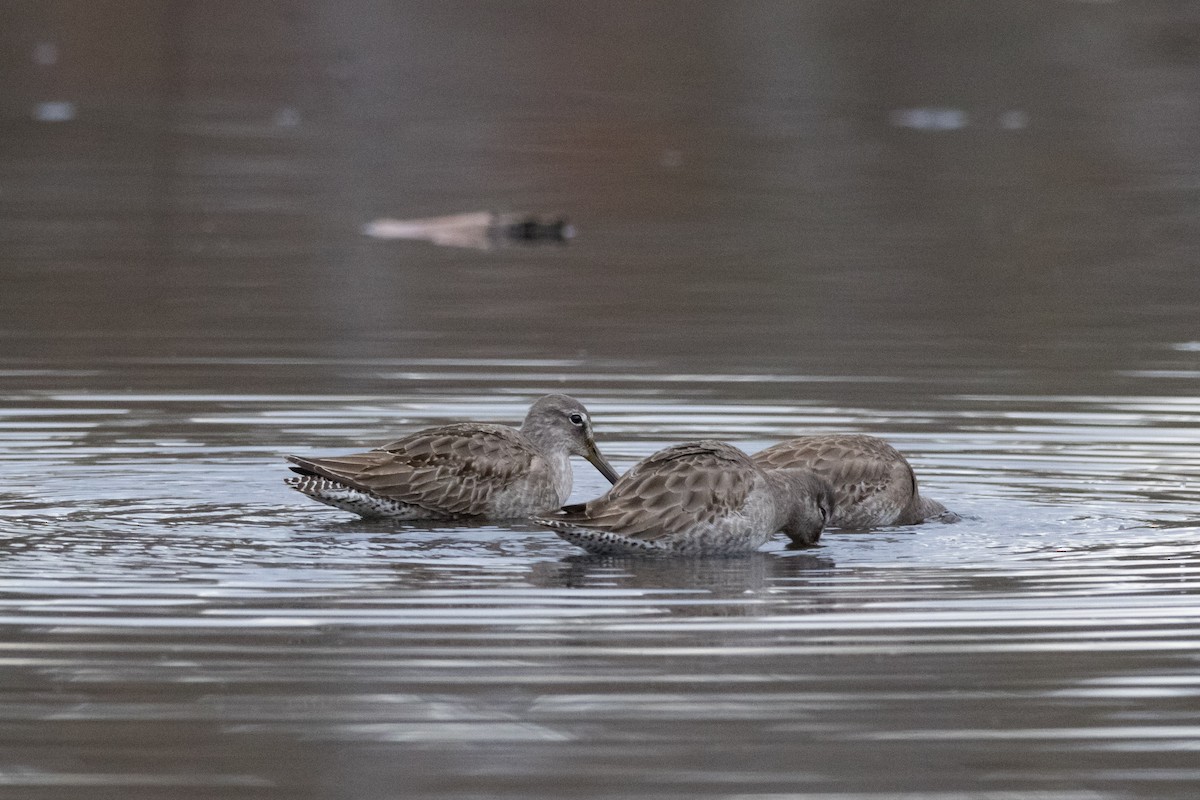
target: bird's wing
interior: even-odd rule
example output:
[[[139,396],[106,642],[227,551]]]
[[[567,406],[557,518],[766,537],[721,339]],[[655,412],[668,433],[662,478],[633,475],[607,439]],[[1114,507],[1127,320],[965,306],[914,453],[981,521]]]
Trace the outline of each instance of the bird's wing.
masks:
[[[606,530],[632,538],[650,541],[673,536],[742,508],[759,476],[758,470],[740,450],[718,442],[695,442],[669,447],[638,463],[617,482],[609,492],[601,497],[546,518],[560,525]]]
[[[786,440],[753,455],[754,462],[767,467],[806,467],[830,481],[840,508],[848,508],[884,493],[894,494],[901,505],[907,502],[916,491],[915,476],[909,464],[899,452],[878,437],[858,435],[820,435]]]
[[[304,468],[362,490],[435,512],[452,515],[472,515],[486,513],[489,502],[495,495],[529,472],[540,455],[516,430],[505,426],[464,423],[420,431],[370,452],[328,458],[288,459]]]

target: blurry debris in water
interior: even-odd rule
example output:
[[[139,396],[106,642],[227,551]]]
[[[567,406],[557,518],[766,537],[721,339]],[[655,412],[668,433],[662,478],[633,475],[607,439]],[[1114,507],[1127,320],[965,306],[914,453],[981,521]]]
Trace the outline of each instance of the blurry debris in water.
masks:
[[[76,115],[76,107],[73,102],[65,101],[48,101],[35,104],[32,113],[33,119],[40,122],[61,122],[73,120]]]
[[[683,162],[683,156],[681,151],[676,149],[664,149],[661,155],[660,162],[661,166],[668,169],[674,169],[680,167]]]
[[[970,116],[965,110],[953,108],[922,107],[920,108],[896,109],[889,114],[889,121],[894,126],[926,131],[945,131],[958,130],[968,127],[971,121]],[[1025,129],[1029,123],[1028,113],[1020,109],[1012,109],[1000,113],[996,120],[1001,129],[1013,131]]]
[[[968,125],[969,117],[963,109],[927,107],[924,108],[896,109],[891,112],[890,121],[893,126],[910,128],[918,130],[939,131],[956,130],[964,128]]]
[[[38,43],[34,48],[32,58],[34,63],[40,66],[53,66],[58,62],[59,54],[57,45],[51,42]]]
[[[508,222],[504,225],[503,232],[509,239],[517,241],[549,241],[564,242],[570,239],[574,234],[574,228],[563,219],[551,220],[543,222],[533,217],[522,218]]]
[[[428,241],[438,245],[484,249],[510,243],[533,244],[547,242],[565,243],[575,236],[575,228],[564,219],[541,220],[534,216],[481,211],[452,215],[404,220],[384,218],[363,225],[362,234],[380,239],[404,239]]]

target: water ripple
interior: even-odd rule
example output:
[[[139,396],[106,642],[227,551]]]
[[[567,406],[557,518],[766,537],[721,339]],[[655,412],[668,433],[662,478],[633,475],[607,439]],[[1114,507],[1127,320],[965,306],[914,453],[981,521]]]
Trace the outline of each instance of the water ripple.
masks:
[[[698,435],[728,438],[751,450],[799,432],[845,430],[884,434],[912,457],[925,491],[964,514],[963,522],[855,533],[828,532],[818,547],[795,552],[776,540],[751,557],[709,560],[596,558],[530,525],[429,526],[362,521],[307,502],[283,486],[282,453],[365,447],[449,418],[518,420],[528,396],[494,399],[441,395],[89,394],[16,395],[0,400],[0,458],[13,468],[0,499],[0,669],[6,678],[0,713],[16,742],[49,735],[154,755],[183,742],[238,765],[243,746],[305,752],[316,763],[328,752],[418,752],[459,769],[463,758],[502,775],[505,753],[521,753],[524,780],[553,780],[564,771],[605,784],[609,762],[629,779],[703,797],[735,783],[754,797],[778,796],[781,786],[859,786],[804,797],[896,797],[870,789],[900,762],[913,763],[934,747],[969,763],[986,763],[1000,747],[1007,756],[991,773],[1025,798],[1125,798],[1142,785],[1167,793],[1197,777],[1186,762],[1200,747],[1195,666],[1200,659],[1200,559],[1196,553],[1194,430],[1200,427],[1200,405],[1177,397],[953,396],[941,407],[908,412],[762,399],[754,402],[610,391],[589,396],[603,448],[621,468],[671,441]],[[260,763],[251,769],[93,772],[75,768],[0,769],[0,786],[190,793],[290,786],[295,777]],[[1049,791],[1046,780],[1090,781],[1110,774],[1113,791]],[[604,479],[580,464],[576,497],[602,492]],[[444,381],[466,363],[406,365]],[[983,789],[924,793],[921,797],[992,798],[1006,794]],[[806,769],[797,770],[791,742],[804,742]],[[726,754],[704,749],[713,739],[738,743]],[[694,375],[645,385],[697,384]]]

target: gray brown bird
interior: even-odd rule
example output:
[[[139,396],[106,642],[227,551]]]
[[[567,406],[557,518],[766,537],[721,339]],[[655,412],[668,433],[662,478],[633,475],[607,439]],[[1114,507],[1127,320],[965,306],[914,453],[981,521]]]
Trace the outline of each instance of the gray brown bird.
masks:
[[[940,503],[920,495],[915,474],[904,456],[884,440],[873,436],[857,434],[824,434],[793,438],[764,449],[753,456],[755,463],[768,468],[805,468],[821,475],[832,485],[836,501],[829,523],[830,528],[865,529],[883,526],[916,524],[935,517],[946,519],[957,518]]]
[[[612,483],[619,477],[595,445],[590,414],[580,402],[563,394],[540,397],[531,407],[520,429],[494,424],[465,422],[422,430],[372,451],[335,457],[313,458],[286,456],[297,476],[286,479],[287,485],[320,502],[367,517],[382,517],[406,520],[445,520],[471,517],[493,520],[519,519],[560,507],[569,497],[574,479],[569,457],[578,454],[589,461]]]
[[[553,513],[536,515],[532,521],[553,529],[560,537],[591,552],[603,554],[665,554],[700,555],[729,554],[755,550],[781,529],[797,543],[809,545],[817,542],[834,499],[828,483],[808,470],[762,468],[740,449],[718,441],[698,441],[667,447],[636,464],[603,496]]]

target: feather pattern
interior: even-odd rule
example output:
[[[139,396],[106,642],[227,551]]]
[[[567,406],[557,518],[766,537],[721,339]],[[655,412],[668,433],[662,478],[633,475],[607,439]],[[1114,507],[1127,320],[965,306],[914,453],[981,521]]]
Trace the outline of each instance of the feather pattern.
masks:
[[[545,459],[515,430],[504,426],[460,423],[422,431],[369,452],[325,458],[288,457],[291,461],[317,474],[355,489],[446,517],[487,515],[491,502],[523,479],[540,472]],[[537,505],[552,507],[558,499],[547,483]]]
[[[698,442],[678,445],[659,451],[631,468],[606,495],[584,504],[581,511],[558,518],[567,523],[605,529],[628,537],[650,541],[674,536],[699,525],[711,524],[717,519],[741,509],[761,478],[746,455],[735,448],[720,442]]]
[[[384,516],[408,519],[450,519],[464,517],[519,518],[558,507],[569,495],[573,481],[569,457],[573,453],[588,457],[607,475],[612,472],[595,447],[585,409],[577,401],[562,395],[550,395],[534,404],[521,429],[485,423],[457,423],[419,431],[371,451],[328,457],[287,457],[301,477],[288,479],[288,485],[317,500],[365,516]]]
[[[789,439],[756,453],[753,458],[760,466],[776,468],[796,467],[809,469],[828,480],[834,489],[835,505],[829,527],[863,529],[881,526],[915,524],[936,516],[951,515],[941,503],[920,496],[916,476],[909,463],[901,453],[881,438],[859,434],[822,434]]]
[[[603,496],[550,515],[536,515],[533,520],[554,530],[563,538],[594,553],[661,553],[706,554],[743,552],[755,549],[788,523],[804,528],[804,542],[815,542],[824,520],[819,507],[829,494],[805,489],[810,485],[775,481],[743,452],[732,446],[718,441],[700,441],[676,445],[657,452],[634,466]]]

